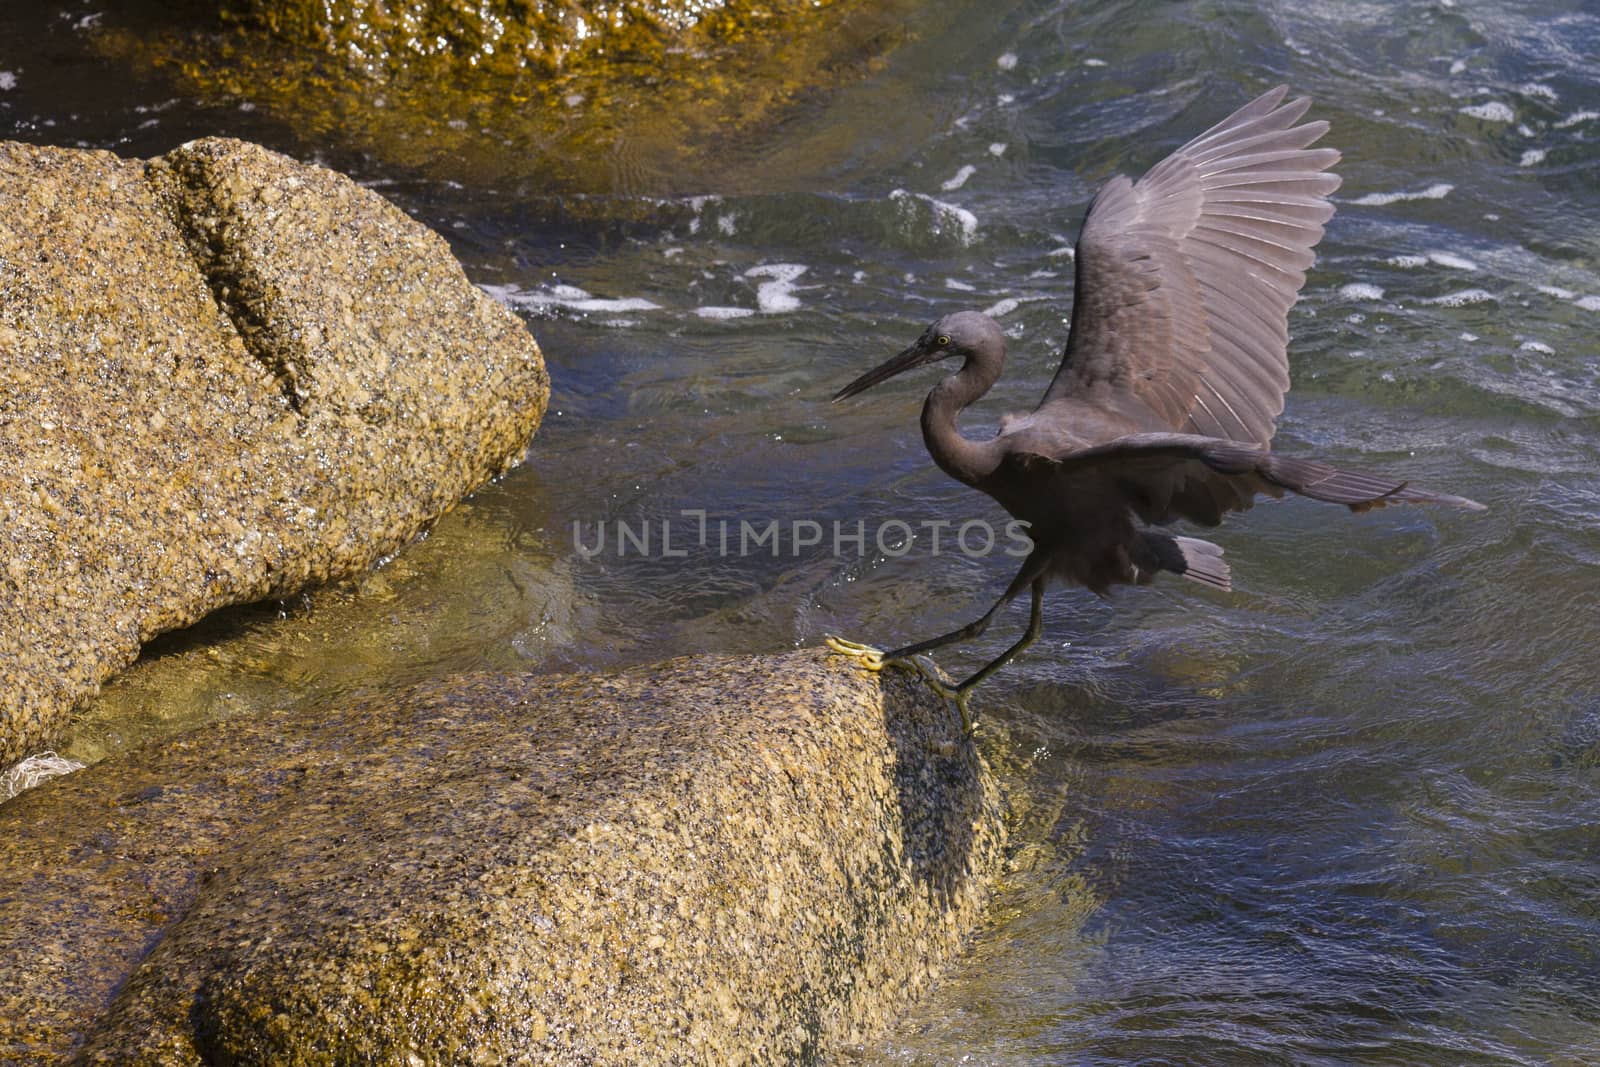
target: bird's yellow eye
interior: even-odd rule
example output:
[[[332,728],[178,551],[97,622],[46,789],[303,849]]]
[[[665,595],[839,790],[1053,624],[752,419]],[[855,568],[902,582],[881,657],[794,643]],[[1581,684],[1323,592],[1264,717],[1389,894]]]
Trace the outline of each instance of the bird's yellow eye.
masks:
[[[950,341],[949,336],[942,335],[937,338],[937,344],[940,346],[947,346]]]

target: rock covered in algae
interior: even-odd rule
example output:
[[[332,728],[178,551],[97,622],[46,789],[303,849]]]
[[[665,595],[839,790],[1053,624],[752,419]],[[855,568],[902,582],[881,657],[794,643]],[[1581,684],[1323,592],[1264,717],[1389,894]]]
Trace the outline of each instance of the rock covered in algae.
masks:
[[[699,194],[710,184],[724,189],[739,160],[771,151],[749,143],[829,94],[869,75],[907,34],[914,0],[429,0],[195,0],[120,17],[114,8],[88,32],[106,61],[165,74],[182,96],[247,103],[287,126],[309,146],[343,145],[395,167],[480,188],[519,187],[524,204],[556,193]],[[831,134],[815,174],[828,175],[843,148]],[[564,197],[558,210],[587,214],[617,208]]]
[[[994,784],[975,749],[959,741],[951,709],[904,675],[869,676],[837,658],[808,651],[765,658],[694,658],[608,676],[469,676],[390,695],[352,698],[320,711],[227,721],[39,787],[0,810],[0,1061],[24,1065],[75,1052],[77,1063],[166,1064],[799,1062],[870,1035],[932,979],[979,918],[1004,834]]]
[[[822,0],[382,0],[214,0],[223,21],[263,30],[287,42],[307,46],[370,73],[401,69],[419,61],[443,56],[459,64],[506,72],[531,67],[550,74],[581,60],[613,55],[626,60],[663,60],[670,49],[701,49],[772,28],[772,22],[828,3]]]
[[[75,702],[136,656],[143,641],[226,605],[257,600],[358,571],[402,545],[469,490],[518,460],[545,407],[549,387],[539,350],[518,319],[469,283],[441,238],[340,175],[237,141],[210,139],[188,144],[149,164],[102,153],[0,143],[0,660],[8,668],[0,696],[0,766],[49,744]]]

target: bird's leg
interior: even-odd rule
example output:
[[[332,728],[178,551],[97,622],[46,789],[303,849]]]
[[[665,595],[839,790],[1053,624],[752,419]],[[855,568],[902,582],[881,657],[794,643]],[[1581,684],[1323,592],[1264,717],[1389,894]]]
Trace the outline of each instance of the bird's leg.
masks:
[[[1041,547],[1036,547],[1000,598],[982,617],[950,633],[888,652],[869,646],[831,636],[824,639],[832,650],[854,658],[866,669],[877,672],[889,666],[919,673],[933,691],[956,702],[964,731],[970,735],[976,725],[967,705],[971,690],[1022,651],[1038,637],[1042,626],[1042,597],[1046,583],[1049,552]],[[1031,587],[1032,607],[1029,628],[1021,640],[959,685],[951,686],[936,669],[917,658],[921,653],[982,635],[999,611],[1025,587]]]
[[[981,635],[1001,608],[1008,602],[1012,595],[1010,590],[984,616],[948,634],[887,652],[872,646],[829,635],[825,637],[825,645],[835,652],[854,658],[865,669],[876,672],[888,667],[897,667],[918,672],[942,695],[950,696],[953,692],[935,673],[922,665],[914,657],[924,652]]]
[[[1038,638],[1042,629],[1042,603],[1046,582],[1042,576],[1033,580],[1031,587],[1031,610],[1028,628],[1020,639],[1000,655],[944,695],[954,698],[961,717],[964,732],[970,735],[975,729],[976,723],[967,705],[972,689],[1022,652]],[[948,688],[941,685],[935,685],[940,691]]]
[[[937,686],[944,684],[916,663],[913,657],[933,649],[982,635],[998,611],[1011,599],[1008,591],[984,616],[954,631],[938,637],[887,652],[872,646],[829,635],[825,637],[825,644],[835,652],[855,658],[863,668],[876,672],[890,666],[904,667],[921,673]]]
[[[962,627],[949,633],[882,654],[885,662],[906,661],[915,656],[943,646],[971,639],[981,635],[987,628],[996,614],[1010,600],[1009,596],[1003,596],[992,608],[981,617]]]

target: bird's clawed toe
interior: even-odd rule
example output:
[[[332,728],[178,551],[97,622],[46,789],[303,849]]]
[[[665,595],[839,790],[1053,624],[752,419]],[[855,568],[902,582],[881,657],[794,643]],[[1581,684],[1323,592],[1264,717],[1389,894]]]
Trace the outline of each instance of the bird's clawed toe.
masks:
[[[976,732],[976,721],[969,708],[971,687],[951,685],[935,665],[921,657],[886,658],[884,651],[875,647],[827,634],[823,642],[831,651],[855,660],[857,665],[866,670],[877,673],[887,669],[905,670],[919,675],[929,689],[941,697],[954,702],[961,721],[963,736],[970,737]]]
[[[954,703],[960,718],[963,736],[970,738],[976,733],[976,719],[969,706],[972,687],[963,685],[953,686],[947,682],[937,668],[919,658],[886,661],[889,666],[900,666],[914,671],[921,676],[928,688],[941,697]]]
[[[873,646],[848,640],[832,635],[825,635],[824,644],[833,652],[854,659],[863,669],[877,673],[890,664],[884,659],[883,650]]]

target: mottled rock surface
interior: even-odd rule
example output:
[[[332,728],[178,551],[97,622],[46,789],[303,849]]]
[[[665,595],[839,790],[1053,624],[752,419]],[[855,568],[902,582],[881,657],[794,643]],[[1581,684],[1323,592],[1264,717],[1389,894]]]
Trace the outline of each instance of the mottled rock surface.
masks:
[[[929,982],[976,922],[999,858],[1003,830],[993,782],[973,747],[959,740],[952,710],[908,676],[870,676],[836,657],[809,651],[761,659],[695,658],[609,676],[467,677],[300,714],[233,720],[48,783],[0,808],[0,1062],[43,1063],[75,1050],[80,1063],[154,1064],[799,1062],[870,1034]]]
[[[146,5],[138,18],[109,11],[93,30],[97,49],[110,63],[166,75],[181,96],[247,102],[300,135],[309,149],[334,146],[385,161],[389,168],[460,181],[478,189],[521,188],[536,210],[551,193],[698,194],[709,185],[725,190],[742,157],[775,147],[756,143],[786,119],[813,108],[819,98],[868,76],[908,33],[908,20],[924,9],[909,0],[423,0],[191,0],[184,4]],[[823,136],[797,158],[806,164],[830,138]],[[831,176],[831,150],[812,173]],[[559,211],[595,209],[563,198]]]
[[[472,488],[517,460],[542,414],[549,390],[541,355],[518,319],[470,285],[442,240],[378,196],[335,174],[241,142],[213,139],[191,143],[149,164],[102,153],[0,143],[0,664],[0,767],[52,742],[75,702],[136,656],[143,641],[225,605],[253,601],[358,571],[399,547]]]
[[[530,66],[552,74],[578,61],[615,57],[634,62],[661,62],[671,49],[703,51],[753,35],[794,28],[794,17],[828,5],[834,0],[382,0],[213,0],[222,20],[267,31],[279,38],[324,52],[331,58],[374,74],[443,56],[460,65],[506,72]]]

